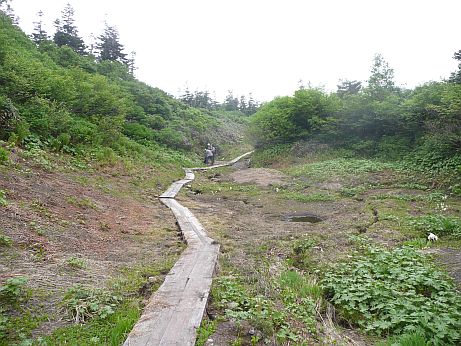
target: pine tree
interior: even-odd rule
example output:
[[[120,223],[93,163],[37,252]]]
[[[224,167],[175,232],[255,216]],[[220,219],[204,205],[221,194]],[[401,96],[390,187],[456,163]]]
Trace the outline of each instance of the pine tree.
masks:
[[[224,106],[225,110],[229,111],[233,111],[238,110],[239,103],[238,99],[233,96],[233,91],[229,89],[228,94],[225,99]]]
[[[43,28],[43,23],[42,19],[43,15],[43,11],[40,10],[38,13],[38,17],[39,17],[38,21],[33,23],[35,24],[34,31],[31,36],[32,39],[37,45],[44,41],[49,39],[49,37],[46,32]]]
[[[180,100],[186,104],[190,106],[192,106],[193,102],[194,96],[190,91],[188,86],[187,85],[183,95],[180,96]]]
[[[62,12],[62,20],[56,19],[54,23],[56,28],[56,32],[53,39],[55,43],[59,46],[68,46],[78,53],[84,55],[86,47],[83,40],[79,37],[77,28],[74,24],[74,10],[70,4],[68,3]]]
[[[254,100],[252,93],[249,94],[249,95],[247,107],[247,111],[246,113],[247,115],[251,115],[257,112],[259,106],[257,101]]]
[[[104,33],[98,37],[99,41],[96,46],[99,53],[98,59],[101,61],[107,60],[112,61],[117,61],[126,65],[128,62],[126,55],[123,51],[124,47],[119,41],[119,36],[118,32],[116,28],[112,26],[109,26],[106,22],[105,26]]]
[[[452,73],[449,79],[450,82],[458,84],[461,84],[461,50],[457,51],[459,52],[455,52],[453,58],[458,61],[459,61],[458,67],[458,71]]]
[[[247,110],[247,105],[246,98],[243,94],[240,98],[239,106],[238,108],[242,113],[246,114]]]
[[[360,91],[362,87],[361,82],[356,80],[352,81],[346,80],[340,80],[340,84],[337,85],[337,93],[339,97],[342,97],[346,95],[358,94]]]
[[[129,72],[133,77],[134,75],[134,71],[138,68],[135,65],[135,60],[136,52],[134,51],[133,50],[130,54],[130,58],[127,59],[127,64]]]
[[[10,0],[0,0],[0,11],[2,12],[9,17],[14,25],[19,25],[19,17],[15,15],[13,10],[10,4],[9,5]]]

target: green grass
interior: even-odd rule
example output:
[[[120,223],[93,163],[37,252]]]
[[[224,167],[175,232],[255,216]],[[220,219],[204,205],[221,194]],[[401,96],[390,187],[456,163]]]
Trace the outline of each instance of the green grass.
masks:
[[[331,180],[338,177],[352,177],[363,176],[364,174],[397,168],[398,166],[394,164],[380,162],[375,160],[357,159],[351,159],[337,158],[303,165],[295,166],[286,171],[291,175],[297,177],[304,176],[319,181],[324,181]]]
[[[337,199],[337,197],[331,194],[323,193],[316,193],[306,194],[298,192],[290,192],[286,191],[279,194],[279,198],[293,200],[305,203],[314,202],[324,202],[333,201]]]
[[[0,207],[6,207],[8,204],[6,197],[6,191],[0,189]]]
[[[13,245],[13,241],[12,240],[9,236],[2,234],[1,230],[0,233],[0,247],[11,247]]]
[[[76,257],[71,257],[67,259],[66,262],[69,266],[74,267],[72,268],[84,269],[88,268],[88,265],[85,259],[80,258]]]
[[[211,335],[216,331],[217,322],[215,321],[210,321],[206,319],[204,319],[201,324],[201,325],[197,330],[197,336],[195,344],[195,346],[203,346]]]
[[[57,329],[49,336],[43,337],[36,341],[40,344],[61,346],[59,345],[103,345],[120,346],[124,341],[126,336],[140,317],[140,308],[136,300],[127,300],[125,303],[118,307],[113,314],[106,318],[96,318],[91,320],[87,323],[82,325],[78,324],[67,327]]]
[[[97,207],[95,203],[91,200],[88,198],[78,198],[74,196],[68,196],[66,199],[67,203],[76,206],[80,208],[87,209],[97,209]]]

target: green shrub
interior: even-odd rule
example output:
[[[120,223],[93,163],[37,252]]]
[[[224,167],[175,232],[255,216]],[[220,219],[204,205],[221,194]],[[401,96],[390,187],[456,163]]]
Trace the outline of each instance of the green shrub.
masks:
[[[8,139],[8,137],[13,130],[20,118],[19,113],[16,107],[14,106],[12,101],[7,97],[0,95],[0,139]]]
[[[3,207],[7,206],[8,203],[6,197],[6,193],[5,191],[0,189],[0,207]]]
[[[86,288],[76,284],[73,288],[68,289],[63,299],[63,304],[69,313],[73,318],[75,323],[83,323],[96,316],[103,319],[114,313],[115,307],[120,304],[122,298],[103,290],[99,290]]]
[[[291,144],[280,144],[278,145],[274,145],[256,150],[252,156],[252,166],[259,167],[266,166],[277,163],[282,162],[290,155],[291,148]]]
[[[27,296],[26,286],[27,278],[20,276],[7,279],[5,284],[0,285],[0,302],[6,302],[14,304]]]
[[[440,270],[422,254],[411,248],[406,247],[389,250],[367,246],[362,254],[358,253],[352,260],[341,263],[326,272],[322,282],[327,298],[337,307],[342,317],[358,325],[367,332],[379,335],[397,335],[422,330],[425,337],[435,345],[450,344],[458,344],[461,340],[461,298],[454,285],[445,273]]]
[[[423,231],[426,236],[430,233],[434,233],[438,236],[451,236],[457,239],[461,239],[461,219],[453,217],[448,217],[441,215],[434,215],[430,214],[425,216],[413,217],[410,221],[410,226],[419,231]]]
[[[123,130],[125,135],[136,140],[152,140],[154,137],[154,132],[149,128],[141,124],[137,123],[126,123],[124,124],[124,128]]]
[[[188,148],[184,139],[183,135],[179,132],[171,128],[164,128],[159,131],[155,133],[155,140],[162,144],[163,144],[171,148],[180,149],[184,149]]]
[[[68,265],[74,268],[76,268],[83,269],[88,267],[87,263],[84,259],[76,257],[71,257],[66,260],[66,261]]]
[[[2,246],[11,247],[13,243],[12,239],[9,237],[3,234],[0,234],[0,246]]]
[[[4,164],[8,162],[9,156],[9,151],[4,148],[1,145],[0,147],[0,164]]]

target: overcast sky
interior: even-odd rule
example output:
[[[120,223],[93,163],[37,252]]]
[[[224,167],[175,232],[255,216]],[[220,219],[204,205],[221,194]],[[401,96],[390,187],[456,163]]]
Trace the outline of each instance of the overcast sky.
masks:
[[[297,89],[299,80],[314,86],[323,86],[328,90],[335,90],[339,79],[364,80],[368,78],[374,54],[380,52],[394,70],[397,83],[410,88],[428,81],[447,77],[458,68],[452,54],[461,49],[459,18],[461,11],[461,0],[225,0],[134,0],[128,1],[104,0],[12,0],[11,4],[25,33],[31,33],[39,10],[45,12],[44,23],[49,34],[54,33],[53,21],[61,15],[61,11],[69,1],[74,8],[77,29],[88,44],[91,32],[97,36],[102,32],[104,20],[118,28],[121,42],[126,48],[126,52],[136,51],[137,77],[176,96],[187,85],[192,89],[215,91],[220,102],[230,89],[237,95],[252,93],[257,100],[264,101],[283,95],[290,95]]]

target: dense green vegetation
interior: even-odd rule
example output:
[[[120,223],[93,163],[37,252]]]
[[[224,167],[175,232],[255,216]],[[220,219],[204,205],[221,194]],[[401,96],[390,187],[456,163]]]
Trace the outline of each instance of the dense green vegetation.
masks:
[[[411,168],[421,169],[439,175],[443,173],[459,177],[461,162],[461,85],[454,81],[442,82],[431,82],[411,90],[395,86],[393,79],[393,71],[380,55],[376,55],[367,87],[361,87],[360,82],[343,82],[336,93],[327,93],[320,89],[302,88],[294,93],[293,97],[280,97],[264,105],[254,116],[252,124],[252,132],[256,146],[264,152],[259,154],[263,164],[290,155],[291,148],[295,157],[314,151],[319,148],[341,149],[341,156],[377,157],[386,160],[404,159]],[[307,152],[295,152],[301,141],[307,141],[304,147]],[[451,180],[456,184],[460,182]]]
[[[341,317],[352,323],[356,323],[367,332],[381,335],[414,333],[418,332],[426,337],[433,345],[454,344],[458,343],[461,339],[459,331],[461,327],[461,301],[455,287],[445,273],[439,270],[423,255],[408,247],[398,248],[390,251],[365,244],[352,260],[341,264],[326,273],[323,282],[327,297],[337,306]]]
[[[337,322],[360,328],[370,335],[389,337],[385,345],[459,345],[461,322],[459,293],[449,277],[427,255],[415,250],[428,247],[427,235],[432,232],[443,238],[443,247],[459,246],[460,219],[448,211],[447,198],[461,195],[461,85],[459,81],[459,72],[453,73],[448,81],[430,82],[410,90],[396,86],[393,80],[393,71],[381,56],[376,55],[366,88],[356,81],[346,81],[339,85],[337,92],[330,93],[314,88],[299,88],[292,97],[280,97],[262,106],[252,119],[251,132],[257,150],[253,158],[253,165],[283,167],[292,177],[304,179],[297,185],[276,188],[279,197],[310,204],[349,198],[359,201],[367,199],[375,218],[354,226],[359,233],[369,232],[377,221],[392,230],[400,232],[409,240],[403,242],[402,246],[385,248],[368,239],[357,238],[358,248],[348,259],[330,263],[319,276],[325,299],[335,305]],[[310,186],[321,186],[327,182],[340,182],[338,190],[306,194],[305,190]],[[384,185],[378,180],[370,182],[367,177],[377,171],[388,178]],[[407,209],[408,203],[425,203],[413,216]],[[294,265],[302,269],[317,267],[311,261],[303,268],[303,256],[299,256]],[[386,206],[385,201],[393,200],[393,207]],[[397,189],[394,193],[385,189]],[[459,60],[459,51],[454,57]]]
[[[185,163],[184,153],[191,157],[190,152],[201,152],[201,148],[209,141],[218,140],[217,130],[222,123],[229,121],[224,111],[192,108],[175,99],[159,89],[151,87],[135,79],[126,64],[109,59],[97,59],[91,54],[81,54],[67,44],[57,44],[49,40],[42,40],[36,45],[17,27],[13,25],[9,17],[0,12],[0,85],[0,139],[15,145],[26,145],[32,142],[39,148],[77,155],[86,155],[98,153],[145,161],[157,161]],[[227,138],[219,138],[221,146],[226,143]]]

